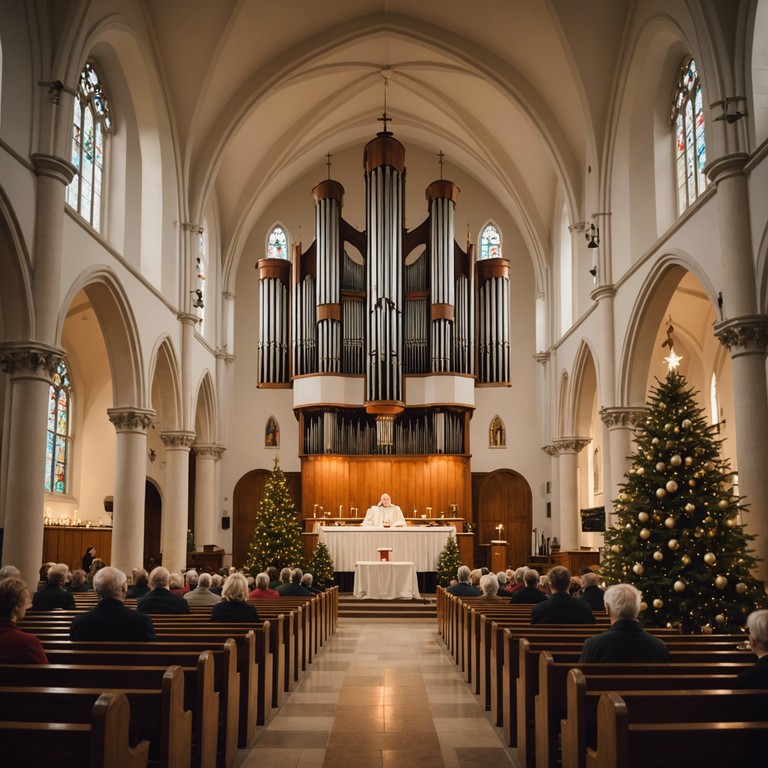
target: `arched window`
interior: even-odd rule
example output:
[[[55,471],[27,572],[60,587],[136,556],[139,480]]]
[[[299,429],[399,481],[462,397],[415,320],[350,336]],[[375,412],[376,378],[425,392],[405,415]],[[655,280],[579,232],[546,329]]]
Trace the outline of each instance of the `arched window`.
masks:
[[[288,259],[288,245],[286,233],[281,227],[277,226],[271,230],[268,240],[267,247],[267,258]]]
[[[109,103],[104,93],[103,86],[93,66],[89,61],[85,66],[81,74],[74,104],[72,151],[71,162],[77,168],[77,173],[67,190],[66,202],[96,229],[100,229],[105,143],[105,135],[111,131],[111,123],[109,111]]]
[[[497,415],[492,420],[489,427],[489,447],[494,448],[502,448],[506,447],[506,434],[503,420]]]
[[[500,233],[495,226],[489,224],[484,228],[480,241],[480,259],[497,258],[502,258],[502,250],[501,237]]]
[[[71,396],[71,383],[66,365],[62,360],[53,376],[49,392],[46,456],[45,491],[52,493],[67,493],[70,446]]]
[[[688,56],[681,64],[674,90],[672,102],[671,119],[674,129],[675,151],[678,194],[678,214],[682,214],[706,188],[707,181],[704,172],[706,156],[702,88],[694,59]]]

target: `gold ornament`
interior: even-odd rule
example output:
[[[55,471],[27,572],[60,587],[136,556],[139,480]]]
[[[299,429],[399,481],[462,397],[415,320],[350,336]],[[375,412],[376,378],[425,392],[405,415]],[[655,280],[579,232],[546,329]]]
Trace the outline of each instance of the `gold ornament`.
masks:
[[[675,551],[679,548],[679,544],[678,540],[674,539],[670,539],[667,544],[668,548],[674,551]]]
[[[711,552],[707,552],[704,556],[703,559],[705,563],[711,566],[716,563],[716,558],[715,554]]]
[[[675,591],[679,593],[684,591],[686,587],[685,583],[681,580],[678,580],[674,583],[673,587]]]
[[[673,431],[675,434],[679,434],[680,432],[680,428],[676,426],[675,426]]]
[[[682,459],[680,455],[676,454],[670,458],[670,464],[675,467],[680,466],[682,462]]]
[[[703,466],[706,472],[710,472],[714,471],[715,467],[715,466],[711,461],[707,461]]]
[[[684,419],[681,425],[683,429],[690,429],[692,425],[692,421],[689,419]]]
[[[718,589],[723,590],[727,587],[728,581],[726,577],[722,575],[718,575],[715,579],[715,585]]]
[[[658,488],[656,491],[656,495],[659,499],[663,498],[667,495],[667,491],[663,488]]]
[[[640,610],[641,612],[647,610],[648,606],[646,602],[642,601],[640,605]]]
[[[644,476],[645,472],[645,468],[641,466],[642,467],[637,468],[636,473],[639,476]]]
[[[638,575],[642,575],[644,571],[644,566],[640,563],[635,563],[632,568],[633,572]]]
[[[632,530],[632,525],[629,523],[628,522],[625,526],[625,530],[629,532],[630,531]]]
[[[696,480],[694,479],[689,479],[688,481],[688,485],[692,488],[696,486]]]
[[[641,539],[646,540],[650,537],[650,532],[648,529],[644,528],[640,530],[639,535]]]
[[[662,462],[658,462],[655,466],[655,470],[659,473],[663,473],[666,469],[666,465]]]
[[[728,509],[729,505],[729,501],[725,499],[721,499],[718,503],[718,507],[722,510]]]
[[[654,437],[651,442],[652,446],[653,444],[654,446],[659,444],[659,439],[658,437]]]
[[[691,457],[685,457],[684,462],[685,466],[689,467],[693,465],[693,458]]]
[[[731,518],[728,518],[724,520],[724,524],[727,528],[731,528],[735,525],[735,521]]]
[[[715,616],[715,619],[716,623],[720,624],[724,624],[726,619],[724,615],[723,614],[719,614]]]
[[[655,598],[657,599],[654,599],[653,604],[654,608],[659,609],[664,605],[663,600],[659,598]]]
[[[670,493],[675,493],[678,489],[678,484],[677,482],[673,480],[669,480],[666,484],[666,490]]]
[[[691,561],[691,560],[690,556],[686,554],[681,557],[681,560],[684,565],[690,565]]]
[[[653,554],[653,558],[657,561],[661,561],[663,558],[663,554],[660,550],[656,550]]]
[[[649,451],[645,453],[645,458],[649,461],[653,459],[654,455],[652,451]]]
[[[643,523],[647,522],[649,518],[648,512],[642,511],[638,514],[638,520]]]
[[[744,582],[739,582],[735,585],[735,589],[738,594],[745,594],[747,591],[747,586]]]
[[[663,402],[659,402],[657,408],[659,409],[657,410],[663,411],[667,409],[667,405],[666,403],[662,401]]]
[[[666,518],[665,523],[664,523],[667,528],[671,529],[675,527],[676,522],[675,518],[670,516]]]
[[[674,425],[670,423],[668,423],[664,425],[664,430],[667,432],[672,432],[674,429]]]
[[[714,632],[713,631],[712,627],[708,624],[703,626],[702,627],[702,633],[705,634],[711,634]]]
[[[684,510],[685,508],[686,513],[692,514],[695,510],[696,509],[695,505],[690,502],[686,504]]]

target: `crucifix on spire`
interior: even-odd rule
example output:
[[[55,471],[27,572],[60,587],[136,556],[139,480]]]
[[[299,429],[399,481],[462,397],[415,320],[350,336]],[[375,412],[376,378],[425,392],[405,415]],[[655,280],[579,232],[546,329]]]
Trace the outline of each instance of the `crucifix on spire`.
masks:
[[[441,149],[437,154],[438,160],[440,167],[440,177],[442,180],[443,176],[443,168],[445,160],[445,154],[444,154]]]
[[[387,130],[387,123],[393,120],[387,116],[387,96],[388,80],[385,76],[384,81],[384,109],[382,117],[376,119],[383,123],[383,131],[380,132],[381,135],[391,135],[391,132]]]
[[[331,153],[327,153],[326,158],[326,163],[325,163],[327,167],[328,179],[331,179],[331,161],[332,155]]]

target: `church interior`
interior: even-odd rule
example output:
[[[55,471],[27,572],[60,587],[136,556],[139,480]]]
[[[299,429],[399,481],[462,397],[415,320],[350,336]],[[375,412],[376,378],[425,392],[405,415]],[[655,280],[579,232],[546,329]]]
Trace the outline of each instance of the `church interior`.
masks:
[[[158,564],[183,573],[193,554],[216,567],[244,567],[266,483],[279,465],[295,505],[308,558],[325,528],[351,529],[386,492],[413,529],[455,527],[463,563],[496,571],[528,564],[597,565],[629,467],[636,427],[647,414],[649,393],[674,364],[690,386],[730,468],[761,579],[768,577],[768,8],[767,0],[482,0],[357,0],[216,0],[27,0],[0,4],[0,425],[0,541],[3,565],[13,564],[32,585],[44,561],[78,563],[87,544],[122,572]],[[398,634],[394,625],[382,634],[394,653],[422,661],[414,707],[431,699],[437,741],[411,745],[413,764],[469,767],[485,748],[488,767],[520,759],[470,715],[474,702],[426,648],[427,638]],[[272,731],[276,764],[346,766],[351,742],[320,743],[326,718],[318,716],[291,747]],[[339,665],[358,648],[337,705],[337,723],[365,684],[371,627],[353,626],[330,658]],[[320,687],[289,700],[284,730],[331,694]],[[376,743],[355,764],[409,766],[407,756]],[[371,686],[403,685],[416,668],[392,662]],[[339,569],[341,591],[350,591],[353,565]],[[435,592],[434,576],[419,574],[421,591]],[[474,726],[474,741],[457,724],[462,713]]]

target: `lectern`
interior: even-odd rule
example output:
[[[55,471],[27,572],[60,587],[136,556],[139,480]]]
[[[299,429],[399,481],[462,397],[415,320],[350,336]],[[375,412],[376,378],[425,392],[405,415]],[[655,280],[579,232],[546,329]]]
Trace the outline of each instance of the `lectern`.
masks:
[[[506,570],[507,566],[507,551],[508,545],[507,541],[495,540],[491,542],[490,549],[490,560],[489,567],[491,572],[496,573]]]

